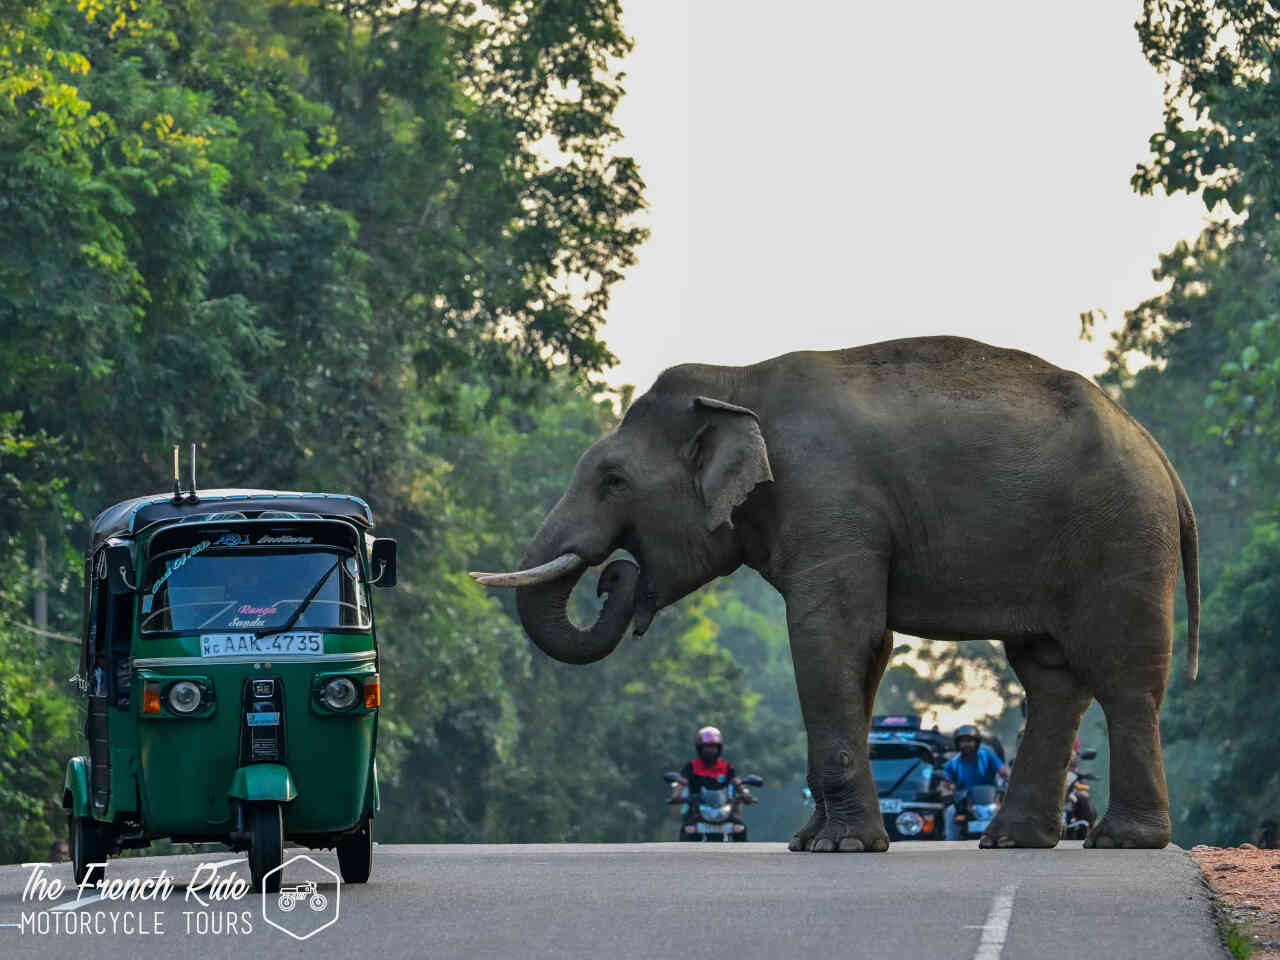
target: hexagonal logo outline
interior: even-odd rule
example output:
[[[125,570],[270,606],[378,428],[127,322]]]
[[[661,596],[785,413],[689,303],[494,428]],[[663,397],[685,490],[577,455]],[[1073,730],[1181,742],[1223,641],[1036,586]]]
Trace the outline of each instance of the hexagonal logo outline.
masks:
[[[299,941],[304,941],[335,924],[340,916],[341,886],[343,881],[337,873],[306,854],[296,854],[264,874],[261,906],[262,918],[266,923]],[[281,924],[272,920],[267,913],[267,895],[265,879],[271,875],[282,871],[291,864],[300,860],[304,860],[335,879],[334,898],[334,916],[328,921],[304,935],[297,934]]]

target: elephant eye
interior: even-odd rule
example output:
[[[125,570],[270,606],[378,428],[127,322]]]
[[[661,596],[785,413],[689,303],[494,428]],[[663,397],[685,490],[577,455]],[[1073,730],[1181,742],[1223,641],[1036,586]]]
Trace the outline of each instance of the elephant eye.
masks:
[[[627,481],[620,474],[614,473],[607,473],[602,478],[601,483],[602,489],[608,492],[619,492],[627,486]]]

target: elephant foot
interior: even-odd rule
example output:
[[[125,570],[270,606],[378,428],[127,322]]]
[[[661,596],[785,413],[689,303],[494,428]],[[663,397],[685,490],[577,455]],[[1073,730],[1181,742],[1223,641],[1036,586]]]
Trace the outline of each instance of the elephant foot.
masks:
[[[817,853],[840,852],[886,852],[890,843],[882,824],[868,825],[859,825],[829,819],[827,823],[809,842],[806,849]]]
[[[789,844],[789,850],[793,852],[802,852],[807,850],[810,843],[826,824],[826,816],[820,806],[815,809],[808,822],[795,833]]]
[[[979,841],[979,849],[1051,848],[1056,846],[1060,838],[1060,831],[1057,823],[1047,824],[1039,820],[1005,816],[1002,810],[985,830]]]
[[[1114,810],[1108,812],[1090,832],[1084,842],[1083,847],[1093,849],[1161,849],[1170,843],[1171,825],[1167,812],[1161,810],[1141,817]]]

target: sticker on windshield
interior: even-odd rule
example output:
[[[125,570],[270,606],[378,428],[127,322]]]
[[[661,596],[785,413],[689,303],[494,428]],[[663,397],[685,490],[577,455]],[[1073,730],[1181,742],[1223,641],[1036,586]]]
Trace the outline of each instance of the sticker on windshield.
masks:
[[[151,593],[153,597],[174,572],[182,568],[190,558],[198,555],[211,546],[211,541],[203,540],[192,547],[185,553],[175,559],[166,561],[166,568],[164,574],[159,577],[152,586]]]
[[[221,535],[216,541],[203,540],[193,546],[185,553],[175,559],[167,560],[165,572],[152,585],[149,596],[154,597],[161,587],[175,572],[183,567],[188,560],[200,554],[211,547],[235,546],[248,545],[249,541],[247,535],[231,533]]]
[[[297,654],[324,654],[323,634],[311,632],[291,632],[260,637],[250,633],[201,634],[201,657],[212,657],[253,655],[274,656]]]

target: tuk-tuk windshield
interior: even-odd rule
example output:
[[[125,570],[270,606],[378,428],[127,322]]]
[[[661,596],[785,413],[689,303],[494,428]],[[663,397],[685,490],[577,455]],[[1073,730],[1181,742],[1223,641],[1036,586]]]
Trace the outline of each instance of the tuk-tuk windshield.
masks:
[[[286,624],[319,581],[324,581],[294,625],[295,629],[368,628],[370,621],[369,605],[356,557],[346,550],[320,547],[256,553],[244,551],[197,553],[178,551],[153,558],[149,565],[147,582],[151,592],[143,594],[141,630],[145,633],[204,630],[263,631]]]

